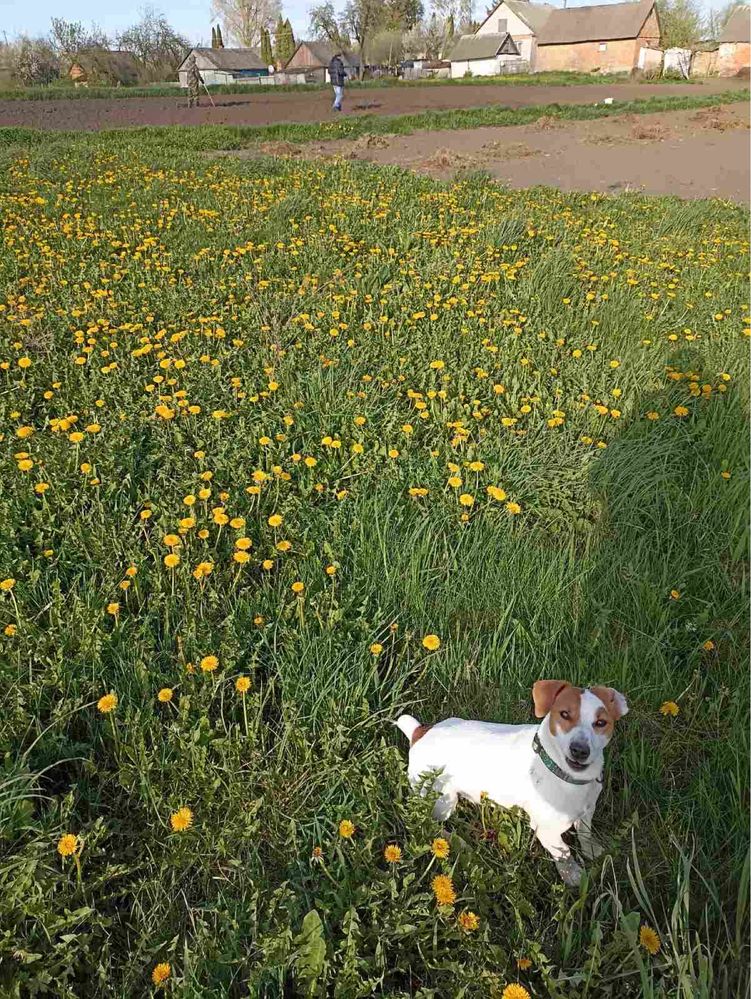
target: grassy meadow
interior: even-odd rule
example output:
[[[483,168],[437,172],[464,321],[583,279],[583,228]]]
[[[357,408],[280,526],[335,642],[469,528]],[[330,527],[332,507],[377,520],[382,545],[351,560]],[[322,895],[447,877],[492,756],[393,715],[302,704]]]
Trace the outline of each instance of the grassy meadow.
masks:
[[[748,213],[728,203],[505,190],[476,175],[445,185],[394,170],[271,159],[233,163],[112,134],[6,145],[0,154],[0,461],[0,995],[66,997],[379,997],[421,999],[741,996],[747,985],[748,807],[747,525]],[[595,824],[607,851],[576,892],[564,887],[519,814],[462,805],[444,830],[430,821],[431,802],[408,793],[405,740],[390,723],[404,709],[427,721],[451,715],[523,722],[532,719],[530,685],[542,676],[616,685],[631,702],[611,748]]]

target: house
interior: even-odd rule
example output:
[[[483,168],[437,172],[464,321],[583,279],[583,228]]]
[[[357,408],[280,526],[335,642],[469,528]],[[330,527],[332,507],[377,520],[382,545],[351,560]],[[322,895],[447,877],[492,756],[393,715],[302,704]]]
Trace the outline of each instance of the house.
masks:
[[[519,48],[507,30],[502,33],[486,33],[482,35],[462,35],[450,55],[451,77],[458,78],[466,75],[479,76],[495,76],[508,71],[511,67],[529,69],[529,64],[522,59]]]
[[[74,58],[68,71],[69,78],[78,86],[97,85],[124,86],[138,84],[140,75],[140,66],[135,54],[125,50],[108,50],[104,48],[96,47],[79,52]]]
[[[328,66],[336,50],[333,44],[327,41],[301,41],[297,46],[290,60],[284,65],[283,69],[286,74],[304,75],[306,82],[329,82]],[[359,54],[349,50],[342,50],[342,57],[345,69],[350,78],[358,78],[360,70],[360,59]]]
[[[260,77],[268,77],[270,68],[265,64],[257,50],[252,48],[193,48],[177,69],[180,86],[187,87],[187,62],[191,55],[195,56],[196,64],[206,85],[232,84],[256,81]]]
[[[720,77],[749,76],[751,64],[751,8],[747,6],[742,6],[733,11],[719,37],[719,46],[717,70]]]
[[[640,55],[642,49],[660,49],[660,28],[653,0],[562,8],[520,0],[502,0],[479,27],[475,37],[508,32],[519,50],[521,58],[528,63],[532,71],[631,72],[646,62]]]

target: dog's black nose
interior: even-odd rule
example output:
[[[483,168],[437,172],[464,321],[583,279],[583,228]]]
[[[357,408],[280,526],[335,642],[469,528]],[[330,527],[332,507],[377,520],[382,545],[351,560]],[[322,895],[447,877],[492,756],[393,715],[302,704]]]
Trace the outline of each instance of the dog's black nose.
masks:
[[[588,744],[583,742],[572,742],[569,747],[569,752],[572,759],[573,760],[578,763],[583,763],[589,758],[590,752],[590,748]]]

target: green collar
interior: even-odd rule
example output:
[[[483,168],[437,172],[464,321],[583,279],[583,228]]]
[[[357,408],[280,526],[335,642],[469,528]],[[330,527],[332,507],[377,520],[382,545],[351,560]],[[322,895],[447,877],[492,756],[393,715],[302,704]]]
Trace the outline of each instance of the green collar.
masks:
[[[533,750],[540,758],[543,763],[549,771],[562,780],[573,785],[586,785],[594,782],[595,780],[602,784],[602,778],[595,778],[588,780],[583,780],[574,778],[564,771],[550,756],[543,747],[539,738],[539,733],[535,733],[533,744]]]

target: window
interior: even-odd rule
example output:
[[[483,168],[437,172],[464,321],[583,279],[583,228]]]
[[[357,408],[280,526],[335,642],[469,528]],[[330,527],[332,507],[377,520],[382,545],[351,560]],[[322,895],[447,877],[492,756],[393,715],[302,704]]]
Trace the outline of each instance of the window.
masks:
[[[507,19],[498,19],[498,28],[497,30],[499,34],[505,33],[507,30]]]
[[[603,42],[599,44],[599,51],[603,52],[608,50],[607,49],[607,43]]]

